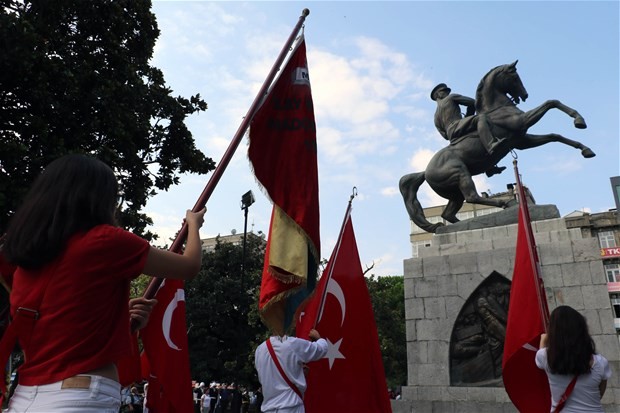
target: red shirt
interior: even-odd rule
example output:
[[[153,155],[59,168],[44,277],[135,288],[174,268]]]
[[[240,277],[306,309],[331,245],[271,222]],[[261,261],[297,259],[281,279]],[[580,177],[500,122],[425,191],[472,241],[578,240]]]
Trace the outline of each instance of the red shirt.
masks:
[[[18,267],[15,273],[10,298],[12,315],[30,294],[41,294],[40,290],[47,286],[39,309],[40,317],[35,323],[29,348],[25,349],[25,362],[20,369],[19,382],[23,385],[40,385],[52,383],[117,361],[131,351],[128,305],[130,280],[140,275],[145,264],[150,246],[147,241],[125,230],[107,225],[99,225],[86,233],[76,234],[70,239],[66,248],[57,259],[42,268],[30,271]],[[40,276],[51,271],[56,271],[50,281],[42,280]]]

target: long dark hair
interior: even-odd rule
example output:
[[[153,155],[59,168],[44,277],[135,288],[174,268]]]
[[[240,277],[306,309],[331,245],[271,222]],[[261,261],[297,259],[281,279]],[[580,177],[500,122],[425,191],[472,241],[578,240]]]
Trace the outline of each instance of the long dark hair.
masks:
[[[9,224],[3,251],[10,262],[27,269],[36,269],[53,260],[64,248],[69,238],[76,233],[88,230],[100,224],[116,225],[115,214],[118,189],[118,184],[111,168],[95,158],[83,155],[71,154],[57,159],[50,163],[35,181]]]
[[[595,345],[589,333],[587,323],[585,319],[581,314],[571,307],[567,306],[559,306],[551,312],[547,340],[547,355],[550,371],[555,374],[574,375],[586,374],[590,372],[590,364],[592,356],[595,352]]]

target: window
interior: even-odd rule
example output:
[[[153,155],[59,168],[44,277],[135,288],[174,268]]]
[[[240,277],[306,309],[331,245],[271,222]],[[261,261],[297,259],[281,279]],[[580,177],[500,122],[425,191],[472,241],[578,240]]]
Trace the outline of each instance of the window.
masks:
[[[614,312],[614,317],[616,318],[620,318],[620,299],[617,294],[610,294],[611,302]]]
[[[422,233],[427,232],[425,231],[414,223],[413,221],[409,221],[411,222],[411,233]]]
[[[486,215],[497,212],[502,211],[503,209],[495,207],[491,207],[493,208],[487,208],[476,210],[476,216],[481,216]]]
[[[604,266],[607,277],[608,282],[620,282],[620,265],[618,264],[606,264]]]
[[[441,222],[442,223],[446,224],[445,223],[443,219],[440,215],[436,215],[438,216],[434,216],[426,217],[427,221],[432,224]],[[426,232],[425,230],[421,229],[421,228],[411,221],[411,233],[422,233]]]
[[[412,257],[416,259],[419,255],[419,248],[422,247],[429,247],[433,244],[431,240],[426,240],[424,241],[420,241],[412,242]]]
[[[463,211],[465,212],[460,212],[456,214],[456,217],[460,220],[464,220],[469,219],[474,217],[474,211]]]
[[[440,223],[445,223],[443,219],[440,215],[435,215],[437,216],[433,216],[427,217],[427,220],[431,223],[437,223],[442,222]]]
[[[598,234],[599,241],[601,249],[602,248],[608,248],[615,247],[617,246],[615,238],[614,233],[613,231],[600,231]]]

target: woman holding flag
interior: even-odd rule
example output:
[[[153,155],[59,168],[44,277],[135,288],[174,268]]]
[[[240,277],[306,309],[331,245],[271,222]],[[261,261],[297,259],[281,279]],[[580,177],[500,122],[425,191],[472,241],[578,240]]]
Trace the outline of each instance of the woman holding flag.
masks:
[[[0,356],[7,357],[17,340],[25,353],[25,362],[19,370],[19,384],[9,404],[8,412],[118,412],[120,405],[120,387],[116,363],[131,352],[130,317],[143,327],[156,300],[136,299],[128,306],[130,281],[143,273],[160,278],[192,279],[200,269],[202,254],[199,230],[204,220],[205,209],[195,213],[188,211],[185,219],[188,231],[187,245],[182,255],[150,246],[148,241],[118,227],[115,218],[118,199],[118,185],[111,167],[92,157],[74,154],[64,156],[52,162],[36,180],[9,225],[3,251],[11,264],[16,264],[10,300],[13,320],[0,345]]]
[[[548,377],[552,398],[551,412],[576,413],[580,412],[603,413],[601,399],[605,392],[607,381],[612,374],[607,359],[595,351],[595,345],[589,333],[585,318],[573,308],[568,306],[559,306],[551,314],[547,333],[541,336],[540,348],[537,352],[535,360],[538,367],[546,371]]]

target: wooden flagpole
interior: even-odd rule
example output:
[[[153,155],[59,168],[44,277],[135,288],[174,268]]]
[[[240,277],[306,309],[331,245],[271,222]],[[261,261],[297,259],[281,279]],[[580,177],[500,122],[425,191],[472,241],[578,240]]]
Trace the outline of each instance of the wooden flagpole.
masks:
[[[351,211],[352,207],[352,202],[355,196],[357,196],[357,188],[353,186],[353,191],[350,197],[343,221],[336,246],[335,246],[330,259],[337,257],[342,241],[344,231],[347,223],[350,218]],[[328,277],[326,282],[325,287],[322,292],[321,300],[316,315],[316,317],[313,324],[313,328],[315,328],[322,314],[328,290],[327,286],[332,276],[334,268],[334,263],[329,262],[330,272],[324,276]]]
[[[538,254],[535,243],[526,195],[521,181],[516,159],[514,159],[513,163],[519,198],[520,207],[519,209],[524,215],[527,242],[533,268],[534,280],[538,301],[540,313],[543,321],[544,331],[546,331],[549,323],[549,310],[544,288],[544,283],[542,279]]]

